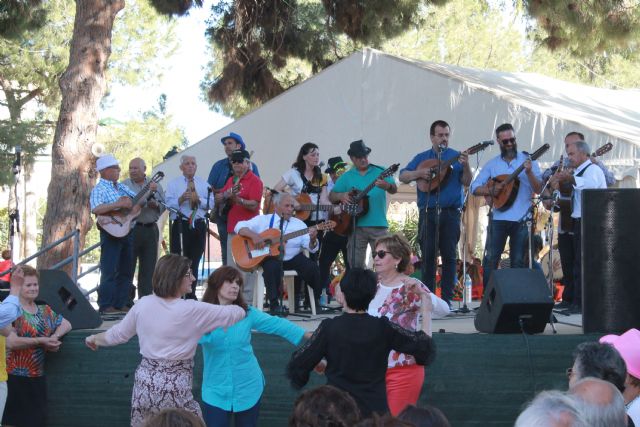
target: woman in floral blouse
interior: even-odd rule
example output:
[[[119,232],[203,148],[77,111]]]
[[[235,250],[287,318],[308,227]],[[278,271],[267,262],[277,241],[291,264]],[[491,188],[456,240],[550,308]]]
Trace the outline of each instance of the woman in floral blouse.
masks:
[[[384,317],[406,329],[413,331],[422,329],[426,334],[431,335],[431,317],[443,317],[449,313],[449,307],[443,300],[432,294],[422,282],[403,273],[411,259],[411,249],[405,238],[400,235],[391,235],[380,238],[376,241],[374,254],[374,266],[379,279],[376,295],[369,305],[368,312],[371,316]],[[386,379],[387,398],[390,411],[395,417],[408,405],[417,403],[424,381],[424,367],[417,364],[412,356],[397,352],[392,350],[389,355]]]
[[[71,324],[60,315],[55,313],[48,305],[36,305],[35,301],[39,292],[39,276],[36,270],[28,265],[22,267],[24,274],[24,279],[19,298],[23,313],[13,324],[14,329],[7,338],[6,345],[8,350],[6,361],[8,376],[8,394],[6,406],[2,422],[3,425],[36,427],[45,425],[46,419],[47,397],[47,389],[44,371],[45,351],[58,351],[61,344],[60,338],[72,329]]]

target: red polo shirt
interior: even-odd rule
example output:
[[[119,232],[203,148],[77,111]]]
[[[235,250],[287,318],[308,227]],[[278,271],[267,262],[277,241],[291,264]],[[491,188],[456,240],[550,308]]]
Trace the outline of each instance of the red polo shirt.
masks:
[[[240,198],[247,200],[254,200],[260,203],[263,191],[263,183],[250,169],[240,180],[240,192],[236,195]],[[252,211],[240,205],[233,204],[228,214],[227,221],[227,233],[234,233],[234,228],[238,222],[250,219],[259,214],[259,209]],[[231,176],[227,181],[221,191],[225,191],[231,188],[234,184],[234,180],[235,176]]]

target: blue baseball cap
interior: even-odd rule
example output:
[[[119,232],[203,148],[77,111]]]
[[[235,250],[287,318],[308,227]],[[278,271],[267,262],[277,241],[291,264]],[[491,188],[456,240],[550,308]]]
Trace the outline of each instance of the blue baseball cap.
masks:
[[[242,150],[244,150],[246,146],[242,138],[239,134],[232,132],[230,132],[230,134],[221,138],[221,142],[223,145],[225,140],[230,138],[235,140],[236,142],[240,144]]]

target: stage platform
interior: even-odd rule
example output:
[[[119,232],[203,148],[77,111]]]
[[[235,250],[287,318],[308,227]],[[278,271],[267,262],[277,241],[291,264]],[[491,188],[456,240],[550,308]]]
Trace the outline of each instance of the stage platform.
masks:
[[[571,354],[577,343],[598,339],[596,335],[582,335],[579,316],[572,316],[556,326],[559,333],[553,334],[549,325],[541,335],[493,335],[477,333],[473,326],[473,315],[456,315],[434,321],[434,337],[438,352],[435,363],[427,369],[426,379],[420,403],[437,406],[446,414],[454,427],[475,426],[511,426],[525,403],[542,389],[567,389],[565,370],[573,364]],[[46,368],[49,391],[49,427],[129,426],[130,399],[135,369],[140,360],[136,337],[125,345],[93,352],[84,346],[84,337],[96,331],[90,330],[73,331],[65,338],[60,352],[48,354]],[[284,375],[285,366],[294,348],[287,342],[279,338],[255,333],[252,343],[265,375],[266,387],[261,406],[260,426],[286,426],[297,392],[290,387]],[[194,393],[199,400],[202,372],[202,358],[198,350],[194,379]],[[314,329],[324,316],[301,320],[290,317],[306,329]],[[325,378],[313,373],[308,387],[324,384]],[[103,327],[108,327],[114,321],[104,322]]]

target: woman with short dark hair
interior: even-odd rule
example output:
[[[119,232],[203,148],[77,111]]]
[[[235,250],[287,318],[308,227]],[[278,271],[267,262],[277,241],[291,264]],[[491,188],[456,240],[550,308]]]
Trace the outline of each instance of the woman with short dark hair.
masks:
[[[106,346],[113,346],[127,342],[133,335],[138,335],[142,360],[136,371],[132,395],[131,422],[132,427],[141,426],[146,417],[169,407],[183,408],[201,417],[201,408],[192,396],[193,361],[198,341],[202,335],[219,327],[229,327],[245,317],[245,310],[238,306],[220,306],[181,298],[191,292],[191,284],[194,279],[189,258],[170,253],[158,259],[152,280],[154,294],[139,299],[122,321],[105,332],[86,337],[86,345],[93,350]]]

